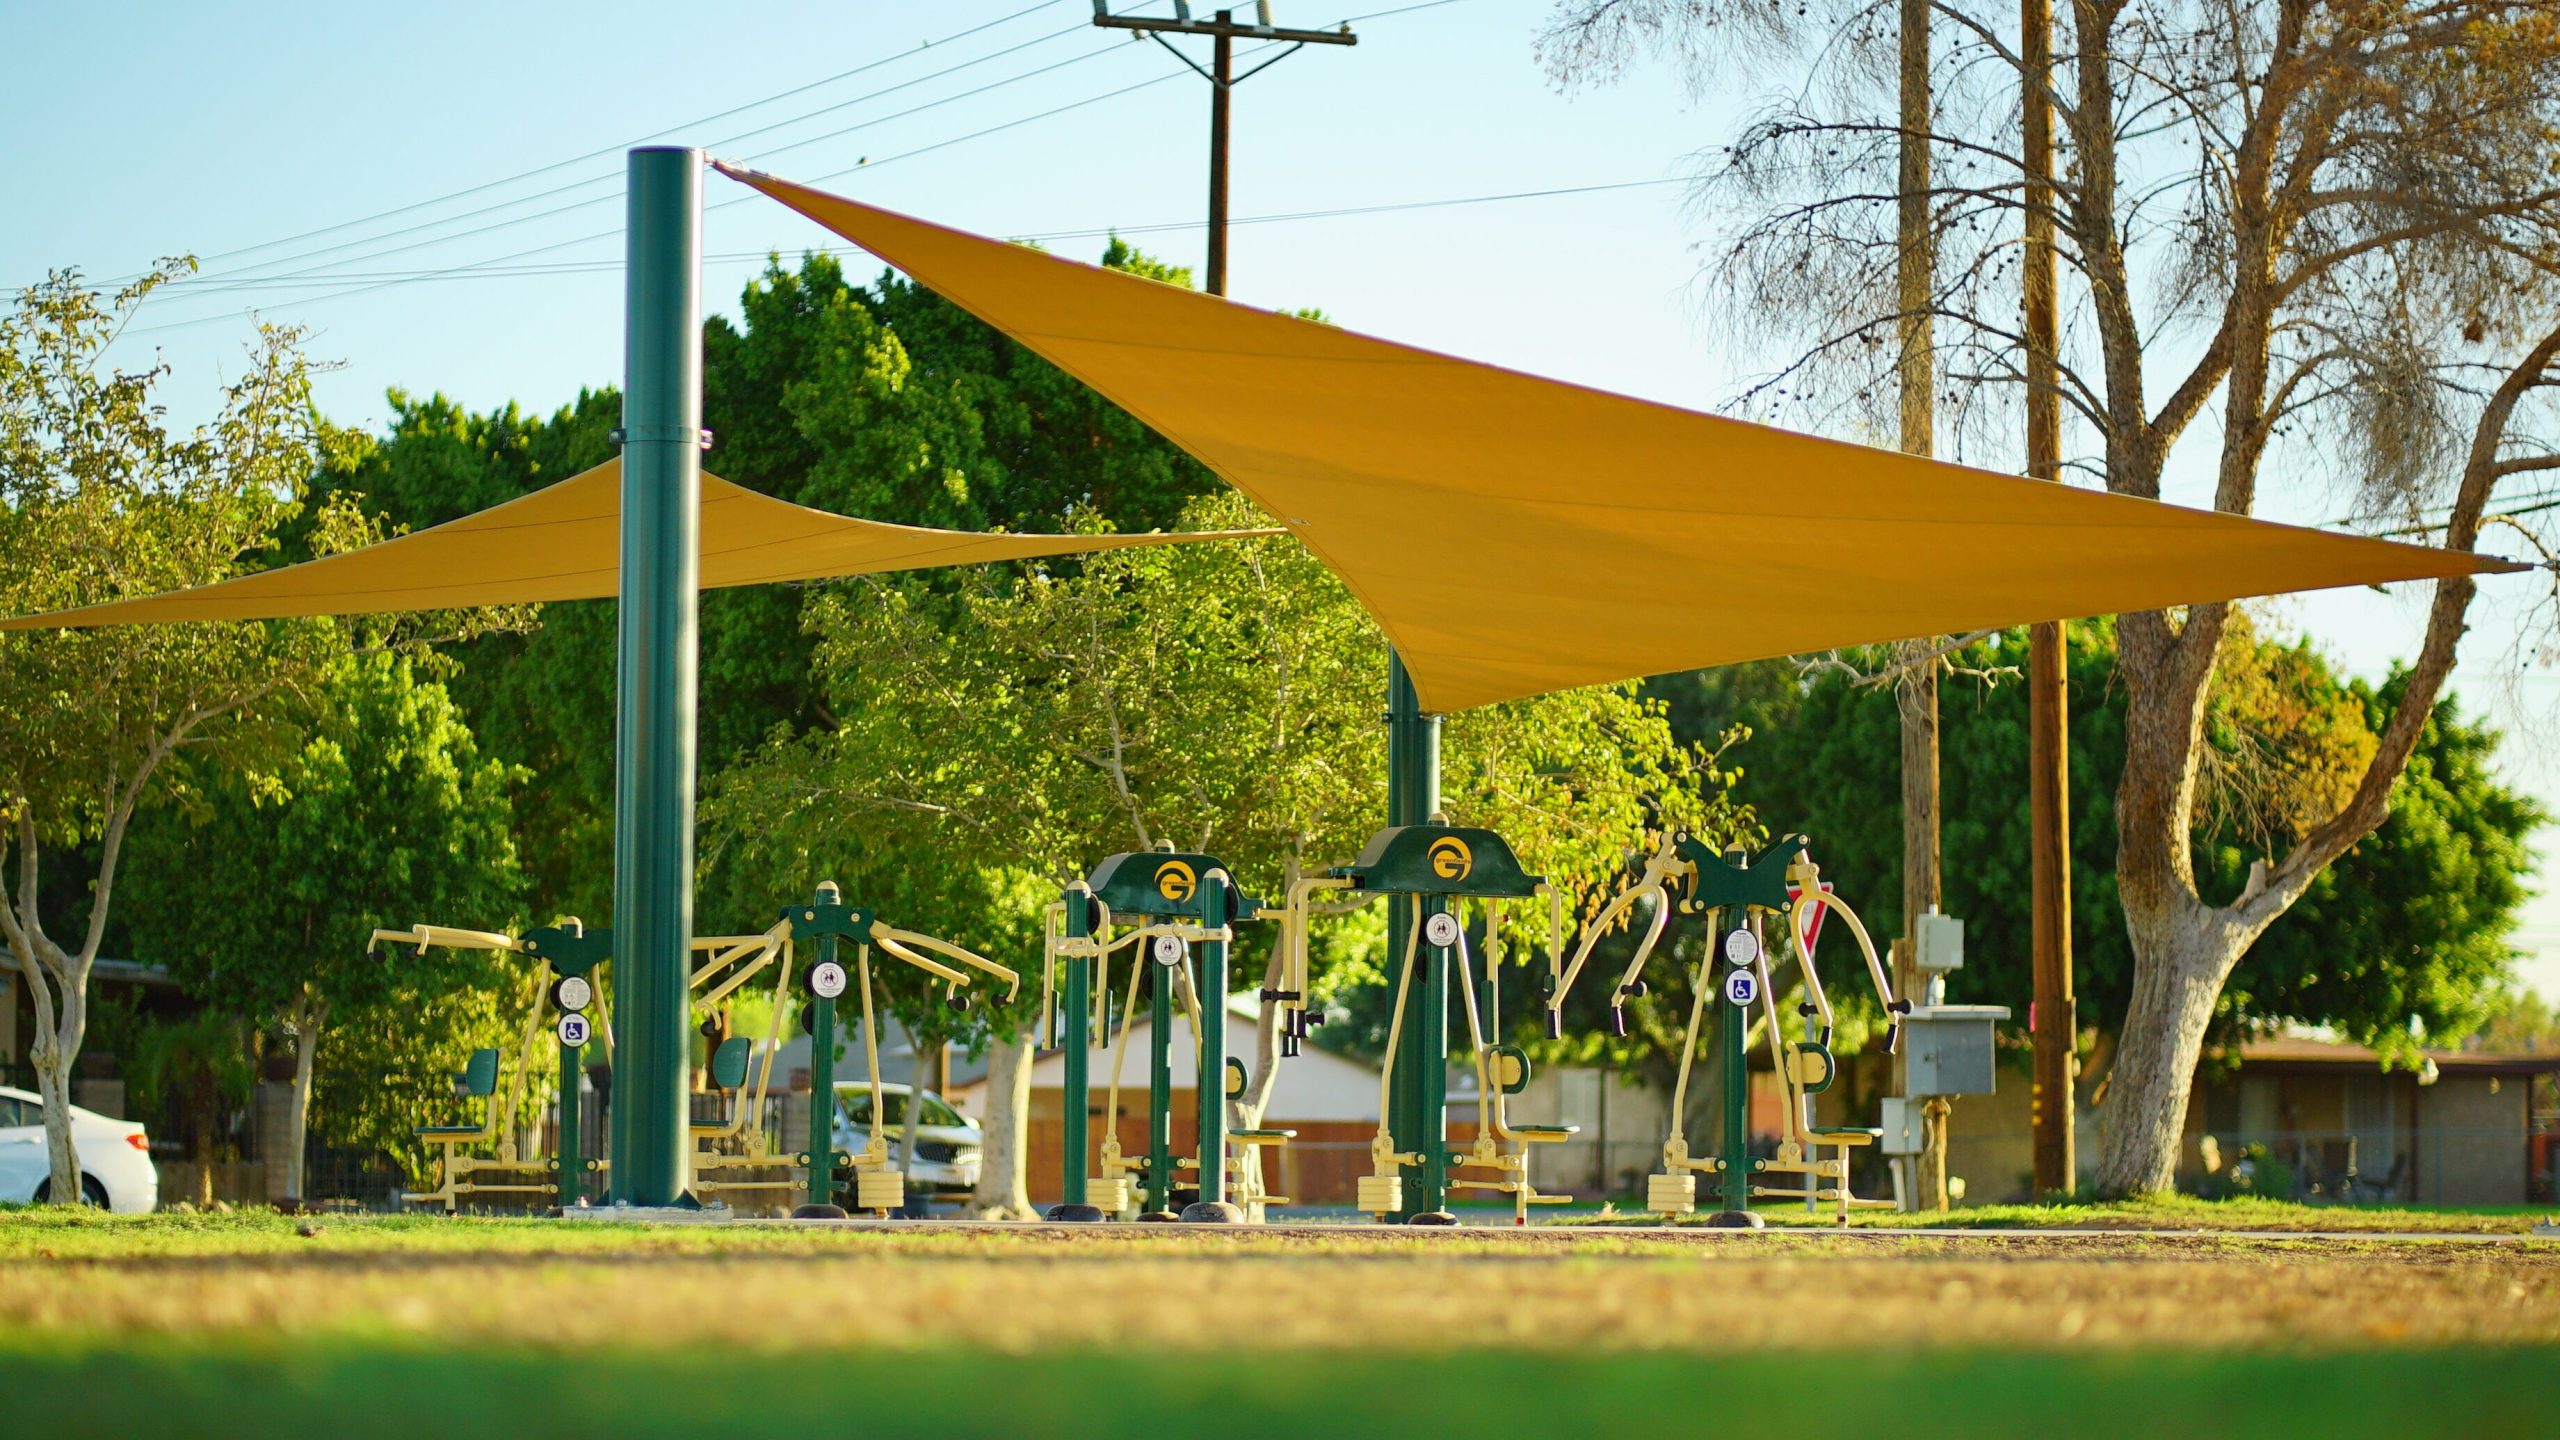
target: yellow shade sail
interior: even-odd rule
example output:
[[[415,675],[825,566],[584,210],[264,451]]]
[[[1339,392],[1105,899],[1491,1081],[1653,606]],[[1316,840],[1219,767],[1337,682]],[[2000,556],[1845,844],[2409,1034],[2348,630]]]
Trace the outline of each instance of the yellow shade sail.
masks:
[[[360,550],[188,590],[0,621],[1,630],[430,610],[610,597],[618,590],[622,473],[617,459],[501,505]],[[700,586],[707,589],[1052,556],[1128,547],[1276,533],[1269,531],[1079,535],[991,534],[908,527],[839,515],[775,500],[705,473],[701,481]]]
[[[1256,499],[1348,582],[1400,650],[1427,709],[1443,712],[1575,686],[1901,638],[2302,590],[2518,568],[2494,559],[2275,524],[1998,474],[1636,400],[1416,349],[941,227],[726,165],[726,171],[871,252],[1096,388]]]

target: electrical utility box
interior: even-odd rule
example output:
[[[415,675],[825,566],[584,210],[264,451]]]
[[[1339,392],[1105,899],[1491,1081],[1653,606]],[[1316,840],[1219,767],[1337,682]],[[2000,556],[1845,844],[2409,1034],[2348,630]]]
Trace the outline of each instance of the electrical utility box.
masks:
[[[1878,1144],[1879,1153],[1892,1156],[1919,1155],[1925,1147],[1924,1099],[1916,1097],[1885,1097],[1881,1103],[1881,1132]]]
[[[1989,1095],[1995,1090],[1993,1033],[1997,1023],[2011,1017],[2009,1007],[1980,1005],[1942,1005],[1916,1009],[1902,1019],[1902,1042],[1906,1059],[1907,1092],[1913,1096]]]
[[[1932,911],[1919,915],[1914,934],[1913,964],[1922,971],[1942,974],[1961,969],[1964,963],[1964,926],[1961,918]]]

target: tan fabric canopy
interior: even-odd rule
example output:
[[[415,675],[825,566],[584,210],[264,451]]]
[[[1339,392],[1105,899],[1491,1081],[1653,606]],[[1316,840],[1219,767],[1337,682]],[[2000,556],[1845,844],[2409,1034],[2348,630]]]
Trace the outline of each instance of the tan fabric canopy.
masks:
[[[184,591],[0,621],[0,629],[76,628],[99,625],[393,612],[610,597],[618,592],[621,473],[617,459],[502,505],[360,550]],[[1269,531],[1079,535],[987,534],[912,527],[849,517],[774,500],[706,473],[702,478],[700,586],[707,589],[1052,556],[1128,547],[1277,533]]]
[[[2516,568],[2498,560],[2285,526],[1970,469],[1626,398],[1403,346],[956,231],[724,165],[725,171],[860,245],[1090,384],[1265,505],[1351,585],[1405,657],[1426,707],[1442,712],[1584,684],[1900,638],[2318,588]]]

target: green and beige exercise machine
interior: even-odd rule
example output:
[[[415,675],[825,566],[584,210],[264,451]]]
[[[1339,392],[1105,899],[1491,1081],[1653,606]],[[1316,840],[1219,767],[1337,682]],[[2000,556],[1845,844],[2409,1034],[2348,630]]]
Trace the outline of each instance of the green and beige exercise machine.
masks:
[[[1637,880],[1609,900],[1586,927],[1570,963],[1553,981],[1546,1024],[1550,1036],[1561,1034],[1563,1004],[1599,941],[1650,896],[1655,906],[1643,936],[1610,996],[1611,1030],[1625,1035],[1624,1005],[1648,992],[1641,974],[1676,913],[1703,917],[1709,941],[1694,967],[1692,1001],[1661,1171],[1648,1181],[1647,1209],[1671,1218],[1697,1209],[1697,1175],[1717,1176],[1722,1206],[1709,1223],[1730,1228],[1757,1228],[1763,1222],[1749,1209],[1752,1198],[1780,1196],[1835,1202],[1840,1224],[1854,1207],[1892,1208],[1894,1201],[1857,1199],[1850,1190],[1850,1153],[1880,1139],[1876,1128],[1814,1126],[1806,1101],[1831,1087],[1837,1076],[1833,1010],[1814,963],[1808,935],[1816,908],[1839,916],[1857,942],[1873,986],[1889,1017],[1886,1050],[1892,1051],[1909,1004],[1894,995],[1889,975],[1856,911],[1825,888],[1803,836],[1789,836],[1754,863],[1739,849],[1719,854],[1696,837],[1675,830],[1648,858]],[[1705,1014],[1715,1007],[1721,1096],[1721,1137],[1713,1157],[1688,1154],[1684,1120],[1687,1089]],[[1785,1132],[1771,1158],[1755,1158],[1749,1153],[1747,1055],[1752,1033],[1764,1029],[1784,1099]],[[1782,1019],[1765,930],[1772,919],[1800,977],[1802,1034],[1791,1039]],[[1805,1176],[1803,1190],[1762,1187],[1752,1179],[1765,1171]]]
[[[460,1097],[482,1103],[478,1118],[417,1128],[416,1135],[437,1153],[438,1184],[429,1191],[403,1193],[405,1202],[438,1205],[451,1214],[466,1197],[485,1195],[552,1196],[563,1208],[580,1205],[585,1176],[605,1170],[605,1161],[581,1156],[581,1055],[596,1029],[588,1012],[598,999],[594,973],[611,952],[610,931],[588,932],[577,918],[565,918],[521,936],[422,924],[407,930],[376,929],[367,944],[368,955],[384,944],[411,946],[418,955],[437,947],[523,954],[545,961],[552,975],[541,999],[529,1005],[512,1067],[497,1048],[476,1049],[456,1079]],[[551,1028],[558,1052],[559,1098],[558,1142],[551,1157],[524,1156],[514,1131],[547,1010],[556,1016]]]
[[[1571,1139],[1577,1127],[1515,1123],[1506,1104],[1529,1084],[1530,1062],[1519,1048],[1501,1041],[1498,976],[1501,959],[1500,903],[1544,899],[1548,906],[1550,975],[1563,949],[1563,899],[1544,879],[1526,873],[1508,842],[1489,829],[1450,826],[1442,815],[1428,823],[1387,827],[1376,834],[1353,863],[1293,883],[1284,904],[1283,943],[1288,947],[1279,994],[1284,1010],[1284,1035],[1296,1041],[1306,1036],[1309,929],[1318,897],[1328,897],[1336,911],[1379,899],[1409,901],[1415,913],[1394,966],[1393,1014],[1380,1076],[1380,1123],[1371,1145],[1372,1173],[1358,1179],[1357,1207],[1384,1222],[1400,1216],[1409,1224],[1454,1225],[1446,1204],[1451,1189],[1485,1190],[1511,1196],[1514,1223],[1526,1223],[1529,1206],[1568,1198],[1538,1194],[1530,1177],[1530,1147]],[[1462,1144],[1451,1144],[1447,1128],[1450,991],[1456,989],[1466,1026],[1466,1056],[1477,1096],[1473,1134]],[[1479,963],[1467,934],[1467,908],[1474,908],[1485,951]],[[1420,1026],[1418,1045],[1403,1045],[1407,1024]]]
[[[1046,1213],[1051,1220],[1092,1222],[1136,1210],[1140,1219],[1232,1224],[1288,1199],[1265,1190],[1260,1152],[1293,1139],[1294,1131],[1228,1126],[1226,1103],[1244,1091],[1247,1069],[1225,1049],[1225,1006],[1235,922],[1268,914],[1237,887],[1228,868],[1213,856],[1161,849],[1111,855],[1048,909],[1044,939],[1043,1031],[1049,1032],[1053,999],[1062,1025],[1065,1105],[1063,1199]],[[1118,1127],[1120,1085],[1143,992],[1149,1017],[1148,1100],[1144,1154],[1126,1155]],[[1190,1157],[1173,1153],[1171,1040],[1178,1010],[1195,1044],[1196,1141]],[[1091,1046],[1097,1037],[1108,1038],[1112,1053],[1097,1174],[1087,1175]],[[1171,1206],[1188,1170],[1198,1197],[1177,1214]],[[1111,957],[1126,950],[1127,980],[1115,992]]]
[[[789,974],[796,945],[811,942],[817,951],[801,982],[809,1000],[811,1095],[806,1148],[794,1158],[806,1170],[808,1202],[794,1213],[797,1219],[843,1219],[839,1170],[851,1171],[854,1207],[884,1218],[905,1207],[904,1174],[892,1162],[888,1124],[874,1123],[861,1153],[836,1152],[833,1145],[836,1001],[850,991],[856,996],[872,1116],[885,1116],[878,1050],[878,1018],[872,958],[875,951],[939,982],[947,1006],[967,1009],[972,970],[1005,983],[1009,994],[1020,984],[1017,972],[952,942],[889,925],[873,911],[843,903],[839,886],[822,881],[809,902],[784,910],[774,933],[783,947],[782,965]],[[841,959],[841,946],[851,944],[854,958],[850,972]]]

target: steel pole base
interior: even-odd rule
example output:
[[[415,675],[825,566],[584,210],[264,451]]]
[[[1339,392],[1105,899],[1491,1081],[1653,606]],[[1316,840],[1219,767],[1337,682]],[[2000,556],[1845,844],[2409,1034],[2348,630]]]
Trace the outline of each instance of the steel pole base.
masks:
[[[1044,1214],[1044,1219],[1051,1222],[1066,1223],[1101,1223],[1107,1218],[1104,1211],[1099,1207],[1088,1204],[1060,1203],[1049,1208]]]
[[[1242,1209],[1232,1203],[1220,1201],[1204,1201],[1190,1204],[1179,1214],[1179,1222],[1190,1224],[1243,1224],[1245,1219]]]
[[[1418,1212],[1403,1222],[1407,1226],[1454,1227],[1459,1223],[1457,1218],[1453,1213],[1445,1211]]]
[[[1708,1228],[1761,1230],[1766,1228],[1765,1218],[1755,1212],[1745,1211],[1723,1210],[1716,1213],[1704,1221]]]

